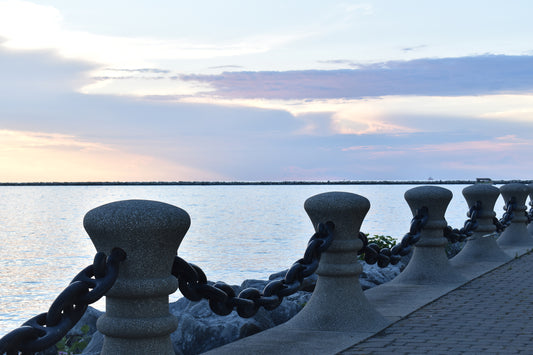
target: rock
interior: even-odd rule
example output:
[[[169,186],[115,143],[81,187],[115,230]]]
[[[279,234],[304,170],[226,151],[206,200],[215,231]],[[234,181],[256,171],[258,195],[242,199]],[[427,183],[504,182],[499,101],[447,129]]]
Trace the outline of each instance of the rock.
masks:
[[[454,257],[455,256],[462,250],[466,243],[467,242],[464,241],[460,242],[448,243],[445,248],[446,254],[448,258],[449,259]]]
[[[400,274],[403,264],[399,263],[395,265],[390,265],[384,268],[380,268],[377,264],[370,265],[366,263],[363,263],[363,271],[360,276],[360,283],[363,290],[366,290],[376,286],[380,285],[389,281]]]
[[[184,298],[170,304],[170,312],[176,316],[179,322],[178,330],[170,336],[174,345],[174,351],[180,355],[197,354],[259,332],[285,322],[301,310],[311,295],[310,293],[301,291],[285,298],[278,308],[272,311],[259,309],[256,315],[250,318],[242,318],[234,311],[226,316],[219,316],[212,312],[207,301],[192,302]],[[261,289],[269,282],[258,280],[248,280],[242,283],[240,290],[251,286]]]
[[[101,351],[103,344],[104,339],[104,335],[98,331],[97,331],[93,333],[91,340],[87,346],[83,351],[82,354],[87,355],[99,355]]]
[[[178,317],[178,329],[170,335],[175,353],[181,355],[189,355],[201,353],[278,325],[284,323],[296,315],[305,305],[311,297],[311,292],[300,291],[292,295],[285,297],[280,306],[270,312],[262,308],[252,318],[241,318],[235,310],[226,316],[220,316],[212,312],[207,301],[192,302],[184,297],[170,304],[170,313]],[[400,263],[382,269],[375,265],[370,265],[363,263],[363,272],[360,278],[361,285],[363,289],[374,287],[390,280],[399,274],[409,259],[405,257]],[[103,345],[103,335],[95,329],[96,320],[102,313],[90,307],[88,313],[83,317],[79,327],[77,326],[72,330],[73,334],[78,334],[82,324],[88,324],[93,334],[91,341],[82,353],[86,355],[98,355]],[[237,294],[244,289],[250,287],[262,290],[272,280],[283,279],[287,270],[270,275],[269,280],[246,280],[239,286],[231,285]],[[316,274],[304,280],[304,288],[313,291],[317,278]]]
[[[89,306],[83,316],[73,328],[67,333],[67,337],[80,336],[85,335],[81,328],[85,325],[89,325],[89,330],[86,334],[92,334],[97,331],[96,326],[96,321],[104,312],[98,310],[94,308]]]

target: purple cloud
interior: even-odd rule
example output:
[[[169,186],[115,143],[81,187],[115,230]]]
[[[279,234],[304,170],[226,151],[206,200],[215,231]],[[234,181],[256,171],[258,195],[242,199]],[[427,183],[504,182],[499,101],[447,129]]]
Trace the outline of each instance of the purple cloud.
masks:
[[[468,57],[433,59],[420,59],[408,61],[396,61],[367,65],[360,65],[358,69],[322,70],[239,72],[226,72],[219,75],[179,75],[180,80],[208,83],[216,89],[215,94],[223,97],[234,98],[298,99],[311,98],[355,98],[391,95],[422,95],[455,96],[528,91],[533,90],[533,56],[480,55]]]

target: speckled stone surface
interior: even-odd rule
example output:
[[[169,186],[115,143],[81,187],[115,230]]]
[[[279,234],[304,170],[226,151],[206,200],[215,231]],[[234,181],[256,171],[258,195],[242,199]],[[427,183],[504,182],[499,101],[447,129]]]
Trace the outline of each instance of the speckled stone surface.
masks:
[[[296,316],[281,327],[302,330],[351,331],[381,329],[389,323],[369,303],[364,295],[359,282],[359,276],[362,271],[362,266],[358,260],[357,253],[364,245],[358,237],[359,231],[364,218],[370,207],[369,201],[365,198],[355,194],[343,192],[330,192],[313,196],[306,201],[304,207],[315,227],[320,223],[331,221],[335,224],[334,239],[327,251],[323,253],[317,270],[318,278],[315,289],[311,298],[305,307]]]
[[[89,211],[84,218],[84,226],[97,250],[109,254],[114,247],[120,247],[126,252],[127,258],[121,265],[118,279],[106,296],[106,313],[97,321],[97,329],[105,335],[102,354],[174,354],[169,335],[177,328],[177,320],[169,312],[168,295],[176,290],[178,285],[176,278],[171,275],[171,268],[178,248],[190,225],[190,217],[185,211],[177,207],[160,202],[143,200],[128,200],[110,203]]]
[[[449,262],[454,266],[460,267],[467,264],[483,261],[507,261],[511,259],[511,256],[502,251],[498,245],[495,236],[496,227],[493,222],[493,218],[497,215],[494,211],[494,206],[500,194],[499,188],[489,184],[474,184],[463,189],[463,194],[470,209],[477,201],[481,201],[481,208],[478,212],[476,219],[478,226],[466,243],[462,250],[454,257]]]
[[[520,183],[510,183],[500,187],[500,191],[506,203],[513,197],[516,199],[517,208],[514,212],[514,217],[509,225],[500,236],[497,241],[498,244],[502,246],[533,246],[533,238],[528,231],[526,223],[527,219],[525,214],[526,210],[526,206],[525,204],[530,191],[529,187],[527,185]]]
[[[437,186],[420,186],[406,191],[404,196],[414,216],[417,214],[417,210],[425,206],[428,208],[428,221],[421,231],[421,235],[420,240],[416,243],[411,260],[407,266],[401,274],[390,282],[392,284],[412,284],[416,285],[449,284],[461,283],[466,281],[465,277],[460,274],[456,269],[451,266],[446,255],[445,248],[447,240],[444,236],[443,230],[447,225],[444,215],[448,205],[452,198],[452,192],[447,189]]]

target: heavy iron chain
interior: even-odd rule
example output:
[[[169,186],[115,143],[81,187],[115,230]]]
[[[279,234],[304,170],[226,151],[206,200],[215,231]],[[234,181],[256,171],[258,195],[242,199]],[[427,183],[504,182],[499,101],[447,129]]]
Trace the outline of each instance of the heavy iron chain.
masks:
[[[14,355],[21,353],[25,355],[44,350],[54,345],[64,337],[67,333],[81,318],[89,305],[100,299],[115,283],[119,270],[119,263],[126,259],[126,254],[121,248],[114,248],[107,259],[105,253],[99,252],[95,255],[93,264],[88,266],[80,272],[54,301],[48,311],[31,318],[20,327],[3,336],[0,340],[0,354]]]
[[[224,316],[229,314],[235,308],[240,317],[249,318],[256,314],[259,308],[263,307],[268,310],[272,310],[279,306],[284,298],[300,290],[302,286],[303,279],[313,274],[317,269],[321,255],[332,244],[334,225],[332,221],[318,224],[318,230],[310,239],[303,257],[294,263],[288,271],[283,279],[269,282],[262,291],[255,288],[247,288],[241,291],[237,297],[231,286],[222,282],[218,282],[213,285],[207,284],[207,278],[203,271],[196,265],[188,263],[176,255],[172,269],[172,274],[178,279],[180,292],[188,299],[195,302],[204,299],[209,300],[209,306],[214,313]]]
[[[448,239],[450,243],[461,242],[472,235],[475,230],[478,226],[477,218],[482,206],[481,201],[476,201],[471,207],[467,213],[468,218],[461,229],[457,229],[447,226],[444,230],[444,236]]]
[[[359,237],[363,242],[363,246],[357,254],[364,254],[364,261],[369,264],[373,264],[377,263],[379,267],[383,268],[388,266],[390,264],[395,265],[400,261],[402,256],[408,255],[412,249],[412,245],[416,244],[420,239],[420,235],[422,228],[426,225],[428,218],[428,210],[425,206],[419,209],[411,221],[410,231],[404,235],[401,242],[390,249],[388,248],[380,248],[376,243],[368,243],[368,238],[364,233],[360,232]]]
[[[493,219],[493,222],[496,227],[496,231],[499,233],[503,232],[511,223],[511,222],[514,217],[514,211],[515,211],[517,207],[516,199],[513,195],[509,200],[503,208],[505,211],[501,219],[498,220],[495,216]]]

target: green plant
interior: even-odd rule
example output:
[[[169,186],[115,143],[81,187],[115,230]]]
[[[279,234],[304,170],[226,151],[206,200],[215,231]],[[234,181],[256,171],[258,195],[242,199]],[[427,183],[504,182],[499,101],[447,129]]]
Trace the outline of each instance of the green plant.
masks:
[[[82,332],[82,335],[78,335],[67,338],[67,336],[63,337],[56,345],[58,351],[58,355],[69,355],[81,353],[85,348],[88,344],[90,340],[90,335],[88,334],[90,329],[89,325],[85,325],[80,328]]]
[[[375,235],[372,237],[368,237],[369,234],[365,233],[365,236],[366,234],[368,240],[368,244],[374,243],[374,244],[378,245],[379,249],[387,248],[391,248],[395,246],[397,242],[394,238],[390,236],[380,235]],[[364,260],[364,254],[359,255],[359,260]]]
[[[391,248],[395,246],[397,242],[393,237],[384,235],[374,235],[373,237],[369,237],[368,240],[368,244],[372,243],[376,244],[381,248],[379,249],[386,248]]]

